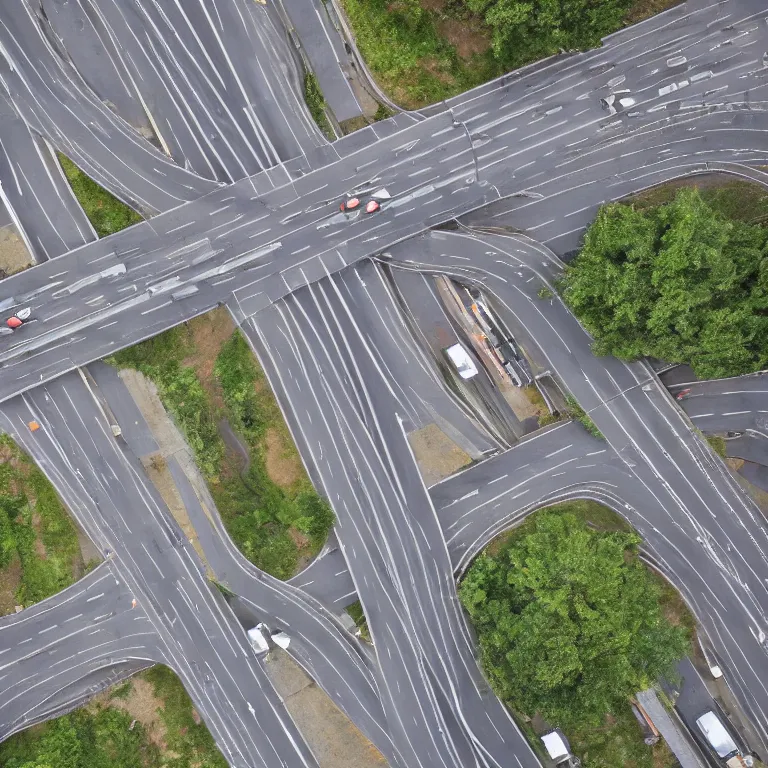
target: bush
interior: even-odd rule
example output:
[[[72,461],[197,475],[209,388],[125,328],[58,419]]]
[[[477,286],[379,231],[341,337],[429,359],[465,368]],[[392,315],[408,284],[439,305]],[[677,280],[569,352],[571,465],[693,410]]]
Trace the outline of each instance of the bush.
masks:
[[[336,136],[326,113],[326,103],[318,82],[316,76],[309,72],[305,74],[304,87],[304,96],[311,115],[325,136],[331,141],[335,140]]]
[[[68,158],[61,153],[57,153],[59,161],[75,196],[80,203],[99,237],[110,235],[142,220],[141,215],[116,198],[85,174]]]
[[[671,203],[642,211],[620,203],[604,206],[586,233],[582,251],[566,269],[561,285],[563,299],[595,339],[595,355],[612,354],[627,361],[648,355],[671,363],[688,363],[701,379],[728,377],[760,370],[768,366],[768,229],[725,218],[703,200],[696,189],[681,189]]]
[[[566,401],[569,413],[571,417],[581,422],[588,432],[594,436],[603,439],[603,435],[589,416],[579,404],[572,395],[568,395]]]
[[[637,558],[638,535],[633,532],[616,531],[605,533],[592,530],[574,514],[546,510],[538,513],[523,529],[492,556],[488,550],[474,561],[460,587],[459,595],[478,632],[482,665],[496,693],[513,708],[531,715],[540,711],[549,722],[566,727],[600,724],[608,712],[626,705],[627,698],[669,672],[689,648],[688,632],[682,627],[673,627],[663,618],[659,602],[662,593],[654,579]]]

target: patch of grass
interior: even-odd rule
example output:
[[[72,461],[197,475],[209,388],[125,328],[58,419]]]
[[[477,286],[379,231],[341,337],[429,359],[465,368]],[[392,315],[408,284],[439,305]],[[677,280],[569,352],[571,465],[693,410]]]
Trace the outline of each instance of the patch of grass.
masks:
[[[679,4],[683,0],[635,0],[625,19],[625,26],[631,25],[653,16]]]
[[[528,6],[466,0],[429,0],[341,0],[360,51],[377,82],[397,103],[408,109],[415,109],[449,98],[559,50],[576,46],[567,44],[558,45],[536,38],[546,32],[558,39],[562,19],[558,19],[559,11],[537,2]],[[627,14],[612,14],[608,26],[595,22],[601,15],[601,8],[590,9],[590,23],[582,26],[591,31],[578,45],[597,45],[599,36],[644,19],[676,4],[680,0],[635,0]],[[494,21],[499,30],[515,26],[517,17],[524,12],[530,29],[518,40],[503,44],[496,40],[492,26],[483,20]]]
[[[115,687],[86,706],[72,713],[22,731],[0,744],[0,765],[4,768],[191,768],[226,768],[227,764],[206,727],[195,714],[192,702],[179,679],[165,666],[156,666]],[[154,701],[150,699],[150,708],[140,702],[138,712],[129,700],[133,687],[133,679],[149,684],[162,707],[153,712]],[[162,725],[162,739],[157,739],[157,715]]]
[[[282,445],[291,451],[298,464],[298,455],[285,425],[278,405],[255,358],[241,333],[237,330],[219,352],[214,368],[214,374],[220,385],[231,425],[245,440],[249,448],[250,464],[247,472],[238,483],[236,479],[216,489],[214,493],[220,513],[235,542],[249,559],[264,570],[281,578],[288,578],[295,573],[300,556],[308,557],[317,553],[325,541],[335,519],[329,505],[314,490],[306,477],[302,476],[288,488],[282,488],[271,478],[267,470],[265,450],[268,429],[277,427],[283,433]]]
[[[602,434],[589,416],[578,403],[572,395],[568,395],[566,401],[570,415],[575,419],[581,422],[590,434],[598,438],[604,439]]]
[[[538,297],[542,299],[551,299],[554,295],[553,291],[547,286],[543,285],[537,292]]]
[[[371,638],[365,615],[360,601],[358,600],[344,609],[354,621],[358,629],[359,629],[361,638],[368,642],[371,642]]]
[[[726,458],[726,443],[724,438],[719,435],[706,435],[705,438],[714,452],[723,458]]]
[[[153,338],[117,353],[107,361],[117,366],[135,368],[153,381],[164,404],[185,436],[195,455],[199,467],[207,477],[217,477],[223,450],[223,444],[218,433],[215,411],[194,369],[182,363],[191,351],[191,342],[186,326],[178,326]]]
[[[99,237],[105,237],[143,220],[141,215],[109,193],[79,169],[71,160],[61,153],[57,153],[58,159],[76,198],[80,203]]]
[[[383,104],[379,104],[376,112],[374,116],[374,121],[379,121],[387,119],[393,116],[396,113],[387,106]]]
[[[625,203],[633,205],[639,211],[649,210],[673,201],[679,189],[683,187],[698,187],[701,198],[717,212],[727,218],[750,224],[768,223],[768,194],[762,186],[748,181],[735,180],[724,174],[702,177],[696,176],[680,179],[657,186],[626,199]]]
[[[103,707],[94,712],[83,709],[20,732],[0,744],[0,764],[6,768],[156,768],[174,765],[191,765],[164,761],[158,748],[150,742],[141,723],[137,723],[130,729],[132,718],[125,712],[111,707]]]
[[[0,546],[0,569],[5,569],[13,565],[17,558],[20,563],[20,578],[15,597],[18,603],[26,607],[53,595],[72,584],[84,571],[75,525],[47,478],[28,456],[5,434],[0,439]]]
[[[227,768],[228,764],[217,748],[211,735],[204,723],[196,721],[192,702],[183,685],[176,675],[165,666],[158,665],[140,674],[143,678],[152,684],[156,696],[164,701],[164,705],[160,712],[160,716],[166,727],[166,741],[168,750],[175,757],[165,759],[163,764],[169,768],[186,768],[191,765],[200,768]]]
[[[130,695],[133,686],[131,681],[129,680],[112,689],[111,694],[110,693],[111,698],[120,699],[126,699]]]
[[[313,118],[325,136],[331,141],[335,140],[336,136],[326,113],[326,103],[318,82],[316,76],[312,73],[306,72],[304,82],[304,94],[306,103]]]
[[[109,361],[121,367],[134,367],[155,382],[162,401],[184,434],[206,479],[226,528],[235,543],[247,558],[261,569],[281,579],[287,579],[295,575],[301,561],[314,556],[323,545],[335,520],[328,503],[316,493],[302,469],[296,480],[282,488],[269,474],[267,447],[269,438],[277,439],[281,448],[281,459],[301,468],[301,464],[278,405],[258,364],[243,336],[236,330],[217,352],[211,381],[202,381],[195,369],[184,361],[195,355],[194,343],[186,326],[181,326],[117,354]],[[249,458],[247,470],[241,472],[225,449],[217,424],[224,418],[245,444]]]
[[[454,46],[438,34],[436,14],[422,10],[415,2],[390,3],[386,0],[341,0],[354,32],[358,47],[379,84],[399,104],[407,108],[418,108],[451,97],[504,73],[505,65],[495,59],[490,51],[475,55],[467,60],[461,59]]]

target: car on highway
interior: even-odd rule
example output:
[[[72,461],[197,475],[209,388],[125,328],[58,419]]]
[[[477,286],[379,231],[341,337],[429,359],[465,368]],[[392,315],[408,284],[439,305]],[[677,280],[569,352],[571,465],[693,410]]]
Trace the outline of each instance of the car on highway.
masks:
[[[346,212],[354,210],[358,208],[360,204],[360,200],[356,196],[348,199],[340,204],[339,208],[341,212]]]
[[[443,350],[462,379],[468,379],[477,375],[478,371],[477,367],[467,351],[459,342]]]
[[[736,743],[734,738],[718,713],[710,709],[697,718],[695,722],[697,729],[696,736],[719,758],[719,764],[728,768],[747,768],[753,765],[753,759],[749,756],[744,756]]]
[[[265,653],[269,650],[269,645],[265,635],[265,631],[268,631],[265,625],[261,622],[246,632],[250,643],[255,653],[258,655]]]

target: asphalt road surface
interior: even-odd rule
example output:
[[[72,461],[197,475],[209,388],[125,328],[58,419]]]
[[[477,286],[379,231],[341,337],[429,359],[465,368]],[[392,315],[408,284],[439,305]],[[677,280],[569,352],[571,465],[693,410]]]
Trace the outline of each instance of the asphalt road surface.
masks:
[[[229,763],[239,768],[254,765],[283,765],[286,759],[293,764],[311,766],[316,764],[248,643],[244,631],[204,579],[201,564],[137,462],[118,445],[89,391],[76,373],[5,404],[0,415],[1,427],[17,441],[47,474],[66,504],[101,551],[112,550],[110,563],[145,612],[160,644],[161,658],[178,674]],[[31,434],[26,423],[35,418],[45,426]],[[58,689],[55,678],[47,683],[51,694]]]
[[[220,530],[209,537],[256,614],[283,619],[292,600],[305,662],[329,688],[353,674],[339,700],[392,761],[404,765],[538,765],[529,746],[482,677],[455,593],[455,559],[537,504],[581,494],[610,500],[645,536],[649,557],[684,592],[763,741],[768,741],[768,693],[760,674],[766,654],[766,531],[757,509],[695,433],[648,366],[592,357],[589,338],[558,300],[541,301],[536,291],[556,278],[561,266],[551,250],[530,239],[489,234],[419,233],[456,218],[523,229],[561,254],[573,248],[599,203],[687,173],[719,169],[764,183],[767,175],[747,165],[765,163],[766,10],[758,0],[689,3],[612,37],[597,51],[550,59],[418,115],[397,116],[328,146],[320,142],[272,152],[254,137],[291,136],[249,104],[261,81],[229,64],[219,30],[254,30],[230,2],[221,20],[173,17],[184,34],[163,50],[155,5],[140,2],[120,30],[145,33],[130,69],[148,74],[145,96],[165,98],[148,67],[173,67],[181,74],[176,102],[163,104],[168,134],[180,130],[170,158],[102,103],[122,72],[116,60],[97,77],[87,62],[103,32],[84,33],[84,81],[48,35],[34,0],[25,0],[0,14],[3,82],[9,101],[29,126],[123,200],[155,218],[3,281],[10,307],[32,305],[35,322],[0,340],[0,396],[3,425],[40,464],[99,548],[115,551],[111,565],[147,614],[159,651],[180,676],[232,765],[315,764],[235,622],[203,581],[198,561],[126,449],[118,447],[79,377],[63,374],[226,301],[262,359],[312,474],[335,507],[339,545],[374,638],[375,663],[354,647],[319,603],[293,586],[254,587],[263,578],[239,560]],[[478,475],[463,475],[467,491],[440,509],[421,481],[405,434],[435,413],[479,446],[467,412],[440,387],[415,345],[396,361],[386,325],[398,316],[377,314],[378,303],[393,305],[374,268],[354,265],[385,250],[403,267],[446,273],[490,293],[502,318],[528,348],[538,369],[556,374],[604,433],[611,458],[585,467],[584,434],[575,424],[550,431],[565,442],[527,468],[509,451]],[[385,187],[392,196],[375,216],[338,214],[338,200]],[[213,151],[200,130],[181,131],[185,116],[211,121],[235,152]],[[191,62],[187,30],[195,27],[211,60]],[[612,115],[600,100],[627,90],[635,104]],[[225,187],[219,183],[277,163],[282,151],[286,162]],[[73,670],[65,682],[92,681],[98,669]],[[416,397],[422,382],[429,382],[432,412]],[[113,104],[130,112],[133,89]],[[44,683],[62,703],[60,679]],[[33,417],[45,426],[33,435],[24,425]],[[536,467],[543,467],[547,484],[538,490]],[[60,42],[74,35],[59,19]],[[94,19],[94,5],[78,3]],[[119,29],[117,16],[103,28]]]
[[[767,587],[762,575],[766,557],[766,530],[761,513],[700,437],[691,431],[675,403],[645,363],[626,364],[611,358],[595,358],[590,351],[591,339],[557,298],[543,300],[537,296],[542,285],[551,285],[559,273],[560,264],[546,248],[522,236],[470,236],[433,232],[410,251],[403,248],[402,258],[411,265],[416,254],[420,268],[441,271],[484,288],[495,297],[500,314],[518,334],[540,369],[549,369],[563,381],[589,415],[635,480],[636,493],[623,499],[627,517],[642,534],[663,572],[680,588],[729,671],[731,685],[765,740],[768,693],[756,676],[765,655]]]

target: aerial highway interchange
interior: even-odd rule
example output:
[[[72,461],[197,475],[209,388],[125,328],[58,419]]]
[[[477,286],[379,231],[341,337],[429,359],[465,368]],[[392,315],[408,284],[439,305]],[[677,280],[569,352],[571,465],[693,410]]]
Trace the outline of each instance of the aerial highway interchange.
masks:
[[[94,362],[220,305],[226,305],[264,367],[310,476],[337,516],[332,547],[293,580],[283,583],[249,564],[230,540],[204,488],[192,488],[180,470],[177,483],[210,567],[254,619],[291,634],[290,653],[393,766],[538,766],[538,757],[485,680],[476,660],[473,637],[456,597],[456,578],[495,535],[541,506],[572,498],[593,498],[623,515],[644,537],[643,554],[681,591],[761,742],[752,747],[768,755],[768,690],[763,672],[768,651],[768,538],[761,511],[694,429],[739,433],[732,455],[764,462],[768,402],[761,376],[663,386],[650,364],[594,357],[589,336],[556,296],[542,301],[601,204],[680,176],[717,171],[767,185],[768,10],[758,0],[692,0],[606,39],[601,49],[554,57],[420,112],[401,113],[328,144],[301,101],[300,68],[274,8],[242,0],[215,3],[25,0],[0,11],[0,178],[4,205],[38,264],[3,280],[2,308],[31,307],[35,321],[0,339],[0,426],[38,463],[105,561],[64,593],[0,621],[0,739],[76,706],[96,691],[155,662],[177,673],[231,766],[311,766],[317,763],[224,599],[209,585],[203,566],[139,462],[157,446],[115,371]],[[547,372],[575,397],[606,439],[593,438],[576,421],[552,426],[512,445],[490,431],[442,381],[429,357],[412,337],[385,273],[447,275],[486,294],[539,373]],[[145,216],[146,221],[99,240],[61,174],[54,150],[64,153],[98,183]],[[477,463],[427,489],[406,436],[430,420],[449,425]],[[376,215],[341,214],[338,201],[385,188],[390,196]],[[365,611],[374,646],[361,643],[340,621],[341,608],[358,598]],[[612,115],[600,101],[619,89],[632,95],[634,106]],[[114,412],[125,439],[116,442],[104,414],[104,401]]]

